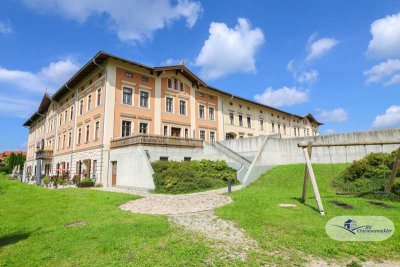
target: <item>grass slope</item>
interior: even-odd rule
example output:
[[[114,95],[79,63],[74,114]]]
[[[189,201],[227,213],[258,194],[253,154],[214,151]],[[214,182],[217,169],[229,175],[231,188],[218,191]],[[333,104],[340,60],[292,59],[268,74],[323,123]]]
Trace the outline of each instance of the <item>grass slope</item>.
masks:
[[[339,242],[328,237],[325,232],[325,225],[332,217],[340,215],[377,215],[386,216],[394,222],[396,228],[400,230],[400,204],[395,202],[386,202],[396,208],[388,209],[372,206],[366,203],[366,199],[346,196],[337,196],[332,187],[331,165],[313,164],[323,202],[326,216],[320,216],[316,210],[317,206],[315,201],[310,182],[308,190],[308,198],[305,205],[299,202],[301,195],[304,169],[304,165],[292,165],[276,167],[262,176],[258,181],[243,190],[237,191],[231,194],[234,200],[232,204],[219,208],[216,213],[223,218],[233,221],[243,228],[251,236],[258,241],[263,251],[279,251],[275,256],[263,253],[255,253],[252,260],[255,264],[269,262],[285,264],[292,264],[305,262],[307,254],[326,259],[348,260],[354,256],[360,261],[369,259],[374,260],[380,260],[384,259],[396,261],[400,261],[400,250],[399,231],[395,232],[394,236],[384,242]],[[354,210],[344,210],[328,202],[332,200],[339,200],[354,206]],[[293,203],[299,206],[295,209],[277,207],[278,203]],[[344,169],[344,165],[334,165],[336,173]]]
[[[5,188],[5,193],[0,195],[0,266],[154,266],[190,266],[200,264],[210,256],[211,250],[200,238],[183,232],[171,226],[164,216],[139,215],[119,210],[118,205],[135,198],[131,195],[97,191],[88,189],[77,189],[49,190],[8,180],[0,176],[0,188]],[[64,225],[76,221],[86,221],[88,225],[68,228]]]

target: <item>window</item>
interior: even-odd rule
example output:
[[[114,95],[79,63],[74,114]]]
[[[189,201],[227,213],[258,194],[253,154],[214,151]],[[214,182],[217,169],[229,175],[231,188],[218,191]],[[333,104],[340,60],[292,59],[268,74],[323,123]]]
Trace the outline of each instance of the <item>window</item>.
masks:
[[[64,115],[64,123],[66,123],[68,118],[68,112],[69,111],[65,110]]]
[[[178,90],[178,81],[175,77],[174,79],[174,89],[177,90]]]
[[[122,123],[122,137],[130,136],[131,134],[131,121],[129,121],[123,120]]]
[[[234,113],[230,112],[229,114],[230,124],[233,125],[234,125]]]
[[[214,120],[214,107],[209,107],[209,120]]]
[[[148,104],[149,93],[145,91],[140,91],[140,107],[144,107],[148,108],[148,106],[149,102]]]
[[[62,122],[62,116],[64,115],[60,114],[59,121],[59,126],[61,126]]]
[[[243,124],[243,119],[242,115],[237,116],[239,117],[239,126],[241,126],[242,128]]]
[[[164,126],[164,136],[167,136],[168,134],[168,126]]]
[[[247,117],[247,124],[248,128],[251,128],[251,117]]]
[[[204,130],[200,130],[200,139],[204,141],[205,139],[205,131]]]
[[[294,136],[297,136],[296,128],[294,128]]]
[[[184,92],[182,91],[184,91],[184,86],[183,82],[180,82],[180,91]]]
[[[96,141],[99,137],[99,135],[100,123],[101,122],[97,121],[95,123],[95,135],[94,137]]]
[[[263,124],[263,120],[260,120],[260,129],[263,130],[264,130]]]
[[[215,132],[212,132],[211,130],[210,135],[210,143],[213,144],[215,143]]]
[[[89,141],[90,130],[90,126],[88,123],[86,126],[86,131],[85,142],[88,143]]]
[[[70,111],[70,120],[74,119],[73,118],[74,106],[71,106]]]
[[[280,128],[280,124],[278,124],[278,131],[279,135],[281,132]]]
[[[100,87],[97,91],[97,101],[96,105],[99,106],[100,106],[101,102],[101,89]]]
[[[272,132],[275,133],[275,123],[272,123]]]
[[[284,124],[283,129],[285,136],[286,134],[286,126]]]
[[[133,73],[126,71],[125,73],[125,77],[130,78],[134,77],[133,76]]]
[[[133,92],[132,88],[130,88],[124,87],[123,90],[123,104],[133,105],[132,104],[132,90]]]
[[[166,112],[173,112],[173,98],[169,97],[166,97]]]
[[[185,138],[188,138],[189,137],[188,132],[189,134],[189,130],[186,128],[185,127],[185,131],[184,135],[185,133]]]
[[[92,96],[90,95],[88,95],[87,110],[88,112],[91,108],[92,100]]]
[[[168,156],[163,156],[165,157],[161,156],[160,159],[160,161],[168,161],[169,156],[168,158]]]
[[[84,102],[82,99],[80,102],[80,115],[84,114],[83,113],[83,106]]]
[[[147,134],[148,123],[140,123],[139,132],[141,134]]]
[[[205,118],[205,114],[204,105],[199,105],[199,117],[203,119]]]
[[[78,130],[77,144],[79,145],[81,142],[82,130],[80,127]]]
[[[92,168],[93,178],[96,178],[97,166],[97,160],[93,160],[93,167]]]
[[[171,79],[168,79],[167,85],[169,89],[170,87],[172,90],[172,83]]]
[[[69,132],[68,137],[68,147],[71,147],[72,139],[72,134],[73,133]]]
[[[182,115],[186,115],[186,101],[182,100],[180,100],[180,114]]]
[[[141,79],[143,82],[148,82],[149,81],[148,77],[142,76]]]
[[[191,161],[191,157],[184,157],[184,161]]]
[[[61,149],[60,148],[61,138],[60,136],[58,137],[57,150]]]
[[[66,136],[64,133],[63,138],[62,148],[64,149],[66,141]]]

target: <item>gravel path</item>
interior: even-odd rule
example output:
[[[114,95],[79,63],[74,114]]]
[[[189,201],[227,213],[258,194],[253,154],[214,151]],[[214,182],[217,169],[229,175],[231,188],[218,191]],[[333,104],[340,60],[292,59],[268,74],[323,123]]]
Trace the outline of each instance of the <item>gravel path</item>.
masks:
[[[199,233],[205,236],[211,241],[211,245],[219,251],[214,257],[221,257],[245,260],[247,257],[247,252],[258,247],[256,241],[247,237],[242,229],[237,228],[233,223],[222,219],[214,215],[214,210],[219,207],[228,204],[232,202],[231,197],[222,194],[227,193],[227,188],[213,190],[197,193],[177,195],[152,194],[145,191],[116,189],[99,189],[101,190],[128,193],[138,195],[143,197],[137,200],[130,201],[120,206],[121,209],[136,213],[162,215],[167,215],[170,222],[181,228]],[[232,190],[239,190],[242,186],[233,186]]]

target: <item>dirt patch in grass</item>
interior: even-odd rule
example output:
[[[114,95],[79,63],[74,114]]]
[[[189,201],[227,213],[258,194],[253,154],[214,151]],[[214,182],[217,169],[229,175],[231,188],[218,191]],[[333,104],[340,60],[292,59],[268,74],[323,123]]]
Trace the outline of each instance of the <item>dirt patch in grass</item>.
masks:
[[[367,203],[369,203],[371,205],[382,207],[386,209],[393,208],[393,206],[387,204],[382,202],[374,201],[367,201]]]
[[[77,222],[73,222],[63,225],[66,227],[76,227],[83,226],[87,224],[87,222],[83,221],[75,221]]]
[[[329,201],[330,203],[335,205],[341,208],[346,209],[353,209],[353,206],[350,205],[343,202],[334,200],[335,201]]]

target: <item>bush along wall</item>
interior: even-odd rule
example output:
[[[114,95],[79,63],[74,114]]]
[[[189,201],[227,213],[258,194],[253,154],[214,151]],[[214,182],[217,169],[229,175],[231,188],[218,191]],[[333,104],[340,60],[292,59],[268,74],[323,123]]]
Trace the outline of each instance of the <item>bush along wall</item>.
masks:
[[[228,166],[225,161],[220,161],[202,160],[200,161],[184,161],[180,162],[170,161],[157,161],[152,163],[152,165],[154,172],[153,176],[155,185],[155,192],[162,193],[168,193],[175,194],[201,191],[209,189],[219,188],[227,186],[228,179],[231,179],[233,183],[237,182],[236,174],[236,170]]]
[[[380,198],[388,198],[394,200],[400,200],[400,168],[398,169],[393,187],[390,195],[379,194],[385,190],[386,181],[387,182],[391,173],[398,150],[396,150],[390,153],[372,153],[360,160],[353,162],[334,179],[334,185],[338,190],[349,193],[362,196]]]

